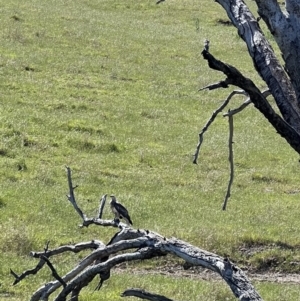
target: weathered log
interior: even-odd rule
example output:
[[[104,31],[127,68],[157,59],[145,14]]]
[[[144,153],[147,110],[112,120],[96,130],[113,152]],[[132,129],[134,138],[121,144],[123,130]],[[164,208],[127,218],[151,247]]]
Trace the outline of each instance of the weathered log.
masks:
[[[146,259],[172,254],[182,259],[186,262],[193,266],[201,266],[211,270],[219,274],[229,286],[235,296],[241,300],[262,300],[262,299],[241,269],[233,264],[228,258],[224,258],[213,253],[201,249],[176,238],[167,239],[150,231],[138,230],[126,228],[118,232],[116,236],[117,242],[103,248],[96,250],[85,258],[82,262],[69,273],[62,277],[63,281],[68,284],[64,287],[55,299],[57,301],[65,301],[67,296],[83,284],[87,285],[94,277],[100,273],[111,269],[118,264],[127,261]],[[31,299],[33,301],[42,299],[47,300],[52,293],[59,289],[63,284],[57,280],[48,283],[37,290],[33,295]],[[119,251],[133,249],[139,249],[131,253],[118,254],[104,262],[93,265],[90,264],[96,259],[115,254]],[[126,239],[131,236],[134,239]]]
[[[262,299],[242,270],[231,262],[228,258],[224,258],[213,253],[201,249],[176,238],[167,238],[157,233],[147,230],[134,229],[120,222],[119,230],[106,245],[99,241],[94,241],[72,245],[61,246],[55,249],[49,250],[49,243],[43,252],[31,252],[31,256],[40,259],[40,264],[42,260],[48,264],[56,280],[47,283],[36,290],[31,297],[31,301],[48,300],[53,293],[58,293],[54,300],[59,301],[65,301],[70,294],[73,300],[77,300],[81,289],[86,286],[98,275],[100,276],[100,282],[96,289],[100,289],[103,282],[110,278],[111,270],[117,265],[121,263],[137,260],[144,260],[166,255],[171,254],[185,260],[184,268],[195,266],[201,266],[215,272],[221,276],[229,286],[236,297],[243,301],[261,301]],[[72,252],[76,253],[88,249],[94,250],[83,259],[72,269],[66,274],[62,276],[57,273],[51,264],[49,258],[67,252]],[[89,220],[77,204],[74,193],[73,192],[72,200],[75,210],[79,213],[80,217]],[[25,272],[20,276],[13,272],[12,273],[18,283],[32,273]],[[68,167],[68,180],[71,184],[71,171]],[[69,185],[70,190],[74,189],[73,185]],[[34,271],[37,273],[43,265]],[[115,223],[110,226],[115,227]]]

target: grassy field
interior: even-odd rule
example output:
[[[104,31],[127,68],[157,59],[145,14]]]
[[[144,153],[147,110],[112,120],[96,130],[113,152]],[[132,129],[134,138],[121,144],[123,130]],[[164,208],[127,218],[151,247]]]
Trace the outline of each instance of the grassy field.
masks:
[[[236,173],[227,212],[220,211],[229,176],[227,140],[228,136],[228,121],[220,116],[206,134],[198,165],[192,163],[199,132],[213,112],[227,96],[228,90],[198,92],[199,88],[222,79],[222,75],[209,69],[201,54],[204,38],[210,39],[211,53],[237,67],[260,86],[265,87],[255,72],[244,45],[233,27],[223,25],[218,21],[227,19],[220,6],[210,0],[167,1],[157,6],[154,1],[68,0],[39,1],[0,0],[1,23],[0,64],[0,178],[1,182],[0,199],[1,229],[0,242],[0,300],[29,300],[31,293],[45,282],[51,280],[50,272],[46,269],[38,276],[31,276],[15,287],[10,286],[13,280],[9,273],[10,268],[18,273],[35,266],[36,262],[27,255],[32,250],[42,250],[49,239],[51,248],[65,244],[97,239],[107,242],[116,230],[94,227],[86,229],[77,228],[81,221],[65,197],[68,191],[65,165],[71,166],[79,206],[90,216],[96,215],[99,199],[104,193],[113,194],[129,209],[135,227],[154,230],[167,237],[175,236],[202,248],[222,255],[227,254],[241,266],[256,271],[300,272],[299,217],[299,157],[252,106],[235,117],[234,152]],[[136,286],[183,301],[188,290],[190,300],[235,300],[224,283],[146,275],[142,277],[129,274],[113,276],[100,292],[92,294],[94,286],[85,290],[82,300],[120,300],[119,293],[125,288]],[[265,300],[300,300],[298,286],[257,282],[259,291]],[[66,272],[78,261],[78,257],[71,256],[54,261],[61,273]],[[244,100],[240,97],[233,99],[230,108],[235,108]],[[104,218],[112,218],[111,212],[106,208]]]

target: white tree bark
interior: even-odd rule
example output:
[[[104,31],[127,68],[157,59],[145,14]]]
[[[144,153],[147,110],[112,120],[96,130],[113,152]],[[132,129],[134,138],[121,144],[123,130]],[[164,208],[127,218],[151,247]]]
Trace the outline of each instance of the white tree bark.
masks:
[[[288,75],[276,57],[274,51],[261,30],[259,24],[245,3],[241,0],[216,0],[226,11],[229,18],[237,29],[240,36],[245,42],[248,48],[248,52],[252,58],[255,68],[267,85],[276,102],[284,120],[300,134],[300,110],[296,92]],[[271,14],[276,21],[276,26],[282,25],[281,30],[285,30],[284,23],[283,14],[279,14],[278,5],[276,7],[276,0],[265,1],[269,4]]]
[[[297,97],[297,106],[300,107],[300,71],[298,67],[300,63],[300,40],[299,36],[300,26],[300,6],[299,1],[287,0],[285,6],[285,11],[283,11],[278,2],[274,0],[256,0],[258,7],[258,13],[265,22],[279,47],[282,53],[282,56],[285,62],[285,69],[289,76]]]
[[[228,258],[224,258],[213,253],[201,249],[181,240],[174,238],[168,239],[152,231],[130,229],[132,228],[124,228],[113,237],[109,245],[105,246],[101,243],[97,243],[98,248],[85,258],[67,274],[61,277],[62,281],[57,280],[49,282],[38,289],[31,297],[30,301],[49,300],[50,295],[58,291],[55,301],[65,301],[73,291],[90,283],[94,277],[111,270],[116,265],[125,261],[142,260],[148,259],[169,254],[174,255],[182,259],[191,266],[201,266],[217,273],[223,278],[238,299],[244,301],[262,301],[262,299],[242,270],[231,262]],[[31,252],[32,257],[41,258],[42,255],[49,260],[53,256],[68,251],[79,251],[84,249],[92,243],[81,244],[76,247],[69,246],[65,246],[52,250],[47,250],[43,252]],[[118,252],[132,249],[138,249],[132,252],[118,254]],[[105,281],[110,277],[110,273],[108,273]],[[98,263],[94,261],[98,259]]]

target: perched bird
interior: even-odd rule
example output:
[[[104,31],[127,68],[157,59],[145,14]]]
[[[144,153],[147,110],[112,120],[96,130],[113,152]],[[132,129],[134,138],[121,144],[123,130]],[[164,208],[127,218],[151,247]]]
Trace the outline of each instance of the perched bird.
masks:
[[[121,219],[123,218],[127,224],[133,225],[133,224],[130,217],[128,212],[126,208],[115,199],[117,198],[113,195],[111,195],[111,199],[112,199],[110,202],[110,206],[112,211],[115,215],[115,218]]]

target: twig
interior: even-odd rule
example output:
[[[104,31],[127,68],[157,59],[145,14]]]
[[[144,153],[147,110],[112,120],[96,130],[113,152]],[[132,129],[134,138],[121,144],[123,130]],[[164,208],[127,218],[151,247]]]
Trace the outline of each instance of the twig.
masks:
[[[44,260],[40,259],[40,260],[36,266],[35,268],[24,271],[19,277],[12,269],[10,269],[10,273],[14,276],[15,280],[13,283],[13,285],[15,285],[17,284],[25,278],[30,275],[34,275],[37,274],[40,269],[44,266],[45,262]],[[42,253],[44,253],[43,251]]]
[[[136,288],[132,288],[124,291],[121,295],[121,297],[126,297],[130,296],[137,297],[142,299],[146,299],[152,301],[173,301],[173,300],[161,295],[151,293],[141,289]]]
[[[232,110],[230,110],[226,113],[223,114],[224,117],[226,117],[230,115],[234,115],[240,112],[245,109],[248,105],[252,103],[251,99],[248,97],[244,102],[244,103],[237,108]],[[262,92],[262,93],[265,98],[267,98],[270,94],[271,96],[270,90],[268,89]]]
[[[240,112],[246,108],[246,107],[252,103],[250,99],[251,98],[247,98],[238,108],[232,110],[228,110],[228,112],[224,113],[223,116],[225,117],[232,116]]]
[[[199,134],[199,142],[198,142],[194,156],[193,164],[197,164],[198,157],[200,152],[200,148],[203,141],[203,137],[204,133],[208,130],[208,128],[215,119],[220,112],[226,107],[230,100],[234,95],[245,95],[245,92],[241,90],[234,90],[236,91],[232,91],[227,98],[222,104],[216,111],[214,111],[212,115],[203,128]]]
[[[63,286],[64,287],[66,287],[66,283],[63,280],[58,274],[54,267],[48,258],[44,255],[43,256],[42,254],[41,259],[45,261],[51,270],[52,272],[53,277],[59,281]]]
[[[79,215],[82,219],[84,221],[86,220],[86,216],[85,215],[82,211],[78,206],[76,202],[75,196],[74,193],[74,189],[75,189],[79,186],[75,186],[75,188],[72,183],[71,172],[71,171],[70,167],[66,166],[67,172],[68,181],[69,189],[69,195],[67,195],[68,200],[69,200]]]
[[[99,274],[100,278],[100,280],[98,284],[95,289],[95,291],[99,291],[101,288],[104,282],[105,281],[109,279],[110,277],[110,269],[106,269],[108,270],[101,271]]]
[[[45,261],[41,259],[35,268],[28,270],[24,271],[19,277],[12,269],[10,269],[10,273],[15,277],[15,282],[14,280],[13,285],[15,285],[17,284],[25,278],[30,275],[34,275],[37,274],[40,269],[44,266],[45,262]]]
[[[250,98],[247,98],[241,106],[233,110],[228,110],[228,112],[222,115],[225,117],[225,116],[229,118],[229,152],[230,172],[230,177],[228,185],[227,192],[225,196],[222,208],[224,210],[226,210],[227,203],[229,198],[230,198],[231,192],[231,187],[233,182],[234,176],[234,169],[233,150],[233,146],[232,148],[233,140],[233,115],[238,113],[242,111],[244,109],[251,103],[252,103]],[[268,89],[264,91],[263,90],[262,95],[266,98],[270,95],[271,95],[270,91]]]
[[[71,171],[70,167],[66,166],[69,189],[69,193],[67,196],[68,199],[71,203],[76,211],[82,219],[83,221],[80,227],[87,227],[92,224],[94,224],[102,226],[121,227],[126,224],[121,223],[117,223],[113,220],[101,220],[103,219],[97,217],[95,218],[88,218],[78,206],[76,202],[75,196],[74,193],[74,189],[78,187],[78,186],[73,187],[71,175]],[[101,203],[98,210],[98,216],[101,215],[102,217],[102,214],[104,207],[107,195],[103,195],[100,201]]]
[[[73,245],[69,245],[61,246],[55,249],[51,250],[47,250],[43,252],[36,252],[32,251],[29,255],[35,258],[40,258],[44,254],[47,258],[66,252],[70,251],[68,252],[78,253],[84,250],[91,249],[97,249],[105,247],[105,244],[102,242],[97,240],[93,240],[88,242],[83,242]]]
[[[229,114],[228,116],[229,128],[229,139],[228,143],[229,149],[229,153],[230,171],[230,177],[227,190],[222,208],[224,210],[226,210],[227,202],[230,197],[231,193],[231,187],[233,182],[234,174],[233,152],[233,116]]]
[[[104,195],[103,195],[100,201],[100,204],[98,214],[98,218],[101,219],[102,217],[103,212],[106,201],[107,194],[106,194]]]

